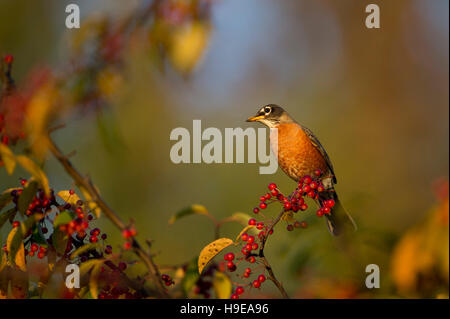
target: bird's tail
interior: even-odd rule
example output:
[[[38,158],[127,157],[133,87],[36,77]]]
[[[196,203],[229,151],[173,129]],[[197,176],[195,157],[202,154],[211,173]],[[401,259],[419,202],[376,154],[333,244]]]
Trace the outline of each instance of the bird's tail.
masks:
[[[357,230],[357,226],[354,220],[341,204],[337,195],[334,190],[324,192],[324,196],[319,200],[320,205],[322,206],[325,200],[334,199],[335,203],[331,210],[330,214],[325,214],[327,226],[331,234],[337,236],[349,230],[355,231]]]

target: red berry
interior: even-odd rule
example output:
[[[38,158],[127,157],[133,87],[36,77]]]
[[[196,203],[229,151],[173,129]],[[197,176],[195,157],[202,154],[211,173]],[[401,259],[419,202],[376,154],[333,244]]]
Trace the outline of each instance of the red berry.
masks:
[[[252,218],[253,219],[249,219],[248,224],[251,225],[256,225],[256,220]]]
[[[233,268],[234,264],[231,260],[227,262],[227,268]]]
[[[254,263],[256,260],[254,256],[250,256],[248,259],[248,260],[250,263]]]
[[[39,259],[41,259],[45,257],[45,253],[43,252],[39,252],[37,256],[38,256]]]
[[[14,59],[15,58],[11,55],[6,55],[4,58],[5,63],[8,64],[9,64],[13,63]]]
[[[235,293],[231,295],[231,299],[239,299],[239,295]]]
[[[285,210],[290,210],[292,206],[291,203],[287,202],[285,202],[284,205]]]
[[[303,228],[307,228],[308,225],[306,221],[302,221],[300,224],[301,227]]]
[[[96,243],[98,240],[97,236],[93,235],[89,237],[91,238],[88,240],[92,243]]]
[[[260,197],[260,201],[263,202],[267,199],[266,198],[264,195]]]
[[[267,279],[266,278],[262,273],[261,275],[259,275],[257,280],[262,283],[263,282]]]
[[[239,295],[244,293],[244,288],[242,286],[238,286],[235,291],[235,293]]]
[[[20,226],[20,222],[18,221],[14,221],[12,225],[14,229],[15,228],[16,228]]]
[[[265,209],[267,206],[268,205],[264,202],[261,202],[259,206],[261,209]]]
[[[228,253],[224,255],[224,259],[230,261],[234,260],[235,256],[234,253],[230,253],[232,252]]]
[[[335,205],[335,201],[332,199],[331,199],[327,201],[326,204],[327,206],[331,208],[332,207]]]
[[[124,249],[128,250],[129,249],[130,249],[132,245],[131,246],[131,242],[125,242],[124,245]]]
[[[294,228],[293,225],[289,224],[288,226],[287,224],[287,230],[289,231],[293,231]]]
[[[242,234],[241,238],[243,241],[247,241],[249,236],[247,233],[243,233],[245,234]]]
[[[252,272],[251,268],[247,268],[246,267],[245,272],[250,274]]]
[[[317,182],[314,181],[310,183],[310,187],[313,189],[316,189],[318,186]]]
[[[74,195],[75,193],[76,192],[72,189],[70,189],[69,192],[70,195]]]
[[[254,280],[252,284],[254,288],[259,288],[261,286],[261,282],[257,281],[259,280]]]
[[[262,222],[258,222],[260,223],[257,223],[256,227],[258,230],[262,230],[264,226],[264,223]]]
[[[308,185],[304,185],[306,186],[303,186],[302,190],[304,193],[308,193],[311,189],[312,188]]]
[[[32,252],[36,252],[38,249],[38,245],[34,243],[33,243],[30,248]]]
[[[272,196],[277,196],[279,194],[278,190],[275,189],[271,191]]]
[[[319,185],[317,188],[318,193],[319,192],[323,192],[324,190],[324,186],[323,185]]]
[[[300,210],[304,211],[307,210],[308,207],[307,204],[303,204],[300,206]]]
[[[254,213],[257,214],[259,213],[259,208],[257,207],[256,206],[253,210]]]
[[[277,185],[274,183],[270,183],[268,186],[269,190],[273,190],[277,188]]]
[[[330,207],[323,207],[323,210],[324,214],[330,214],[331,212],[331,211]]]
[[[27,182],[27,180],[25,179],[21,179],[20,183],[21,183],[22,186],[25,186]]]
[[[318,217],[322,217],[324,215],[324,211],[322,209],[318,209],[316,214],[317,214]]]
[[[307,196],[311,198],[314,198],[316,195],[314,191],[311,191],[307,193]]]
[[[251,250],[257,250],[258,248],[258,244],[257,243],[253,243],[251,248],[253,249]]]
[[[253,236],[249,236],[248,240],[246,241],[251,244],[255,241],[255,237]]]
[[[132,236],[130,230],[128,229],[124,229],[122,232],[122,236],[126,239],[130,238]]]
[[[34,256],[35,254],[35,252],[33,251],[29,251],[28,254],[30,257]]]
[[[250,274],[249,273],[245,273],[242,275],[246,278],[249,278]]]
[[[306,176],[304,176],[303,181],[305,184],[310,184],[312,182],[312,178],[308,175]]]
[[[314,171],[314,175],[317,176],[321,176],[322,174],[321,170],[319,169],[318,169]]]

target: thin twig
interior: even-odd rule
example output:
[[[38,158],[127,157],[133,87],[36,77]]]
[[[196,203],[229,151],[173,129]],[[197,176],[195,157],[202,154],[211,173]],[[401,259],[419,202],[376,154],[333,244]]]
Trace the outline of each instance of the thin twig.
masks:
[[[282,211],[273,222],[263,238],[259,252],[259,256],[263,263],[265,268],[268,272],[269,276],[269,278],[276,286],[282,295],[284,299],[289,299],[289,297],[284,288],[282,284],[277,279],[274,273],[270,264],[264,254],[264,250],[269,234],[273,229],[275,225],[279,222],[284,214],[284,211]]]
[[[68,159],[57,146],[49,136],[48,138],[48,145],[51,152],[62,165],[67,173],[72,177],[78,187],[84,188],[89,194],[107,218],[108,218],[122,231],[128,228],[127,226],[115,212],[114,212],[100,195],[90,180],[79,173]],[[151,255],[144,250],[137,240],[133,237],[131,239],[132,247],[137,256],[143,261],[149,270],[152,279],[156,286],[158,292],[161,297],[170,298],[170,297],[162,282],[160,272]]]

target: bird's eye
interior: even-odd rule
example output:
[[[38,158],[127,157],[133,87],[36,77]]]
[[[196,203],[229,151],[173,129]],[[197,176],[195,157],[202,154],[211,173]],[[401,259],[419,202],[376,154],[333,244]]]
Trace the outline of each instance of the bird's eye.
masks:
[[[264,113],[267,114],[269,114],[271,112],[271,108],[269,107],[265,107],[264,109]]]

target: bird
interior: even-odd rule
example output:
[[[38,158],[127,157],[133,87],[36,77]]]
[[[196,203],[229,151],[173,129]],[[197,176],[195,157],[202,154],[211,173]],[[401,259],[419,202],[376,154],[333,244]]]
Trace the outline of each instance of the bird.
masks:
[[[272,149],[277,156],[278,164],[282,171],[292,179],[298,183],[302,177],[309,175],[313,177],[316,170],[321,170],[323,177],[321,181],[325,189],[316,200],[320,206],[326,200],[334,199],[335,204],[331,209],[330,214],[325,214],[327,227],[332,235],[337,236],[345,232],[349,229],[357,230],[356,223],[350,215],[344,208],[339,200],[334,186],[337,182],[332,163],[325,149],[311,130],[295,121],[283,108],[275,104],[268,104],[259,109],[255,116],[247,118],[247,122],[259,122],[271,129],[270,138],[270,144]],[[275,134],[273,129],[277,129]]]

